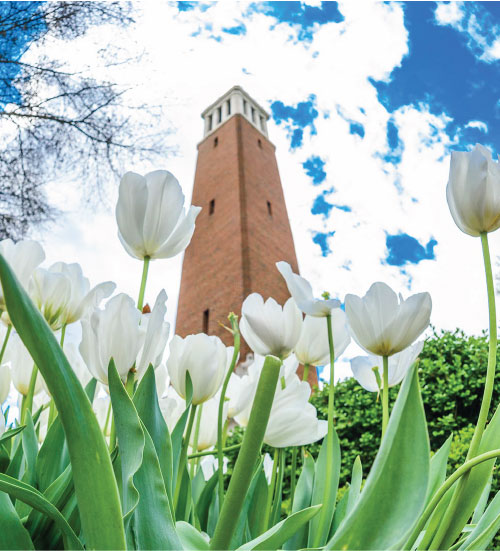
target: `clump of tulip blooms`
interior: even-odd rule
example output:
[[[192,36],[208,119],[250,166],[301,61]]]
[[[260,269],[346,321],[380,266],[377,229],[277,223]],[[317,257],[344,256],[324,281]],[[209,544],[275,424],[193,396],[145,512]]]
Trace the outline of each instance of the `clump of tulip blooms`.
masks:
[[[488,495],[499,448],[500,408],[491,416],[497,345],[495,300],[487,234],[500,228],[500,168],[488,150],[478,144],[471,152],[453,152],[446,195],[453,219],[464,233],[480,238],[484,259],[490,323],[490,348],[483,399],[465,464],[446,478],[450,439],[431,455],[418,379],[418,357],[425,343],[420,339],[430,322],[432,300],[426,291],[404,298],[382,282],[374,282],[363,298],[348,293],[342,302],[338,291],[314,295],[312,284],[281,261],[276,265],[291,295],[284,305],[254,292],[243,300],[240,317],[228,312],[232,347],[213,335],[173,336],[166,321],[167,293],[162,289],[151,308],[144,308],[150,262],[169,259],[184,251],[192,237],[200,207],[185,208],[183,191],[172,173],[161,169],[142,176],[129,171],[121,180],[116,211],[119,238],[128,254],[144,263],[137,300],[119,291],[111,281],[92,286],[79,265],[59,262],[45,268],[43,247],[33,241],[0,241],[0,403],[5,404],[0,420],[0,549],[8,549],[270,549],[486,549],[500,528],[500,497]],[[335,428],[335,361],[350,350],[351,338],[365,353],[350,357],[353,376],[380,404],[380,448],[370,472],[365,474],[359,457],[353,465],[351,483],[341,498],[337,497],[342,454]],[[312,404],[308,372],[326,364],[329,368],[328,409],[324,420]],[[237,373],[241,337],[254,352],[243,373]],[[291,463],[289,501],[282,501],[286,459]],[[244,433],[240,444],[226,446],[227,435],[237,426]],[[228,452],[237,448],[237,459],[228,478]],[[390,404],[388,388],[401,384],[396,403]],[[321,441],[320,453],[312,458],[306,446]],[[263,443],[274,449],[272,455],[262,453]]]

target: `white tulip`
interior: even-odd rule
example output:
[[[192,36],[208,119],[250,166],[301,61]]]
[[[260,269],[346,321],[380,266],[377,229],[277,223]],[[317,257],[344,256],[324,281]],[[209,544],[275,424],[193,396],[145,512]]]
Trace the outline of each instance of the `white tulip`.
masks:
[[[176,392],[173,387],[169,387],[166,395],[161,397],[159,400],[159,404],[161,412],[170,432],[173,431],[179,419],[186,408],[185,402]]]
[[[136,367],[137,377],[141,378],[150,363],[155,369],[160,364],[168,336],[169,324],[164,322],[166,294],[162,289],[157,298],[153,310],[150,314],[141,314],[136,307],[132,298],[124,294],[118,294],[107,302],[103,310],[96,308],[89,316],[82,319],[82,341],[80,345],[80,352],[89,370],[96,379],[107,386],[108,380],[108,370],[109,362],[113,357],[118,373],[125,382],[130,369]]]
[[[194,452],[198,451],[202,451],[212,447],[216,444],[217,439],[218,412],[220,397],[220,393],[218,393],[212,398],[204,402],[200,407],[202,408],[196,449],[193,449],[195,437],[195,429],[198,417],[198,413],[197,411],[195,424],[191,433],[190,441],[190,445]],[[223,420],[227,418],[227,411],[228,405],[225,401],[223,409]]]
[[[327,324],[325,319],[306,315],[304,320],[300,337],[294,351],[295,355],[300,363],[304,365],[320,366],[325,365],[330,363],[329,341]],[[340,309],[336,309],[331,311],[332,331],[335,359],[336,359],[343,353],[350,342],[350,336],[345,313]]]
[[[304,278],[297,274],[293,273],[290,265],[287,262],[281,261],[275,264],[284,278],[290,293],[299,308],[306,314],[317,317],[324,317],[330,314],[334,309],[339,308],[341,304],[339,300],[335,299],[320,299],[314,298],[311,284]]]
[[[367,390],[373,392],[379,392],[379,387],[376,376],[373,370],[374,367],[378,368],[380,380],[380,388],[383,388],[383,362],[380,356],[369,355],[369,357],[365,356],[359,356],[351,359],[351,368],[354,376],[361,386]],[[420,341],[400,352],[390,357],[388,363],[388,386],[391,387],[397,385],[402,381],[422,350],[424,342]]]
[[[29,240],[20,241],[15,244],[11,239],[0,240],[0,253],[8,263],[22,286],[26,289],[28,286],[29,280],[37,266],[42,263],[45,258],[45,254],[40,244],[37,242]],[[0,310],[5,310],[5,303],[2,289],[0,288]]]
[[[104,384],[108,384],[108,369],[109,363],[112,357],[118,372],[122,379],[126,380],[129,371],[133,366],[144,343],[144,330],[140,329],[141,314],[130,297],[124,294],[118,294],[107,302],[103,310],[97,309],[87,318],[82,319],[82,341],[80,345],[80,352],[91,374],[99,381]]]
[[[166,362],[169,375],[171,379],[171,383],[181,397],[186,398],[185,390],[186,373],[189,372],[193,387],[193,398],[192,403],[196,405],[205,402],[215,395],[221,386],[225,374],[227,362],[227,349],[218,337],[201,334],[189,335],[184,339],[175,334],[170,344],[170,354]]]
[[[57,330],[63,326],[77,321],[88,311],[99,306],[100,302],[114,291],[116,285],[111,282],[101,283],[91,290],[89,280],[84,277],[79,264],[66,264],[59,261],[48,269],[38,268],[34,273],[29,286],[29,291],[32,299],[43,315],[47,322],[53,330]]]
[[[265,356],[272,355],[283,359],[290,355],[300,336],[302,324],[302,316],[300,311],[297,307],[293,298],[288,299],[283,308],[271,297],[264,303],[262,296],[257,293],[251,293],[242,304],[242,314],[240,324],[240,332],[249,346],[255,353]]]
[[[194,231],[196,218],[201,208],[192,205],[186,214],[184,207],[184,197],[181,187],[176,179],[169,171],[157,170],[144,176],[128,171],[122,178],[119,189],[119,197],[116,209],[116,216],[118,227],[118,235],[125,249],[131,256],[143,260],[146,256],[152,259],[173,257],[184,250],[188,246]]]
[[[500,164],[492,159],[491,152],[480,144],[477,144],[471,152],[463,152],[453,151],[451,156],[449,180],[446,191],[449,208],[452,216],[456,224],[463,232],[472,236],[478,236],[483,232],[492,232],[500,228]]]
[[[413,295],[405,300],[399,294],[399,301],[395,292],[386,284],[378,282],[373,284],[363,298],[350,294],[345,297],[345,309],[353,338],[363,349],[370,353],[381,356],[390,356],[410,346],[429,325],[432,303],[429,293],[421,293]]]
[[[284,388],[279,380],[264,438],[265,443],[276,448],[282,448],[292,446],[306,445],[322,439],[328,431],[327,421],[317,419],[317,410],[309,401],[311,389],[307,382],[300,381],[297,375],[293,374],[288,377]]]
[[[29,386],[34,364],[32,357],[17,333],[13,331],[10,336],[4,357],[4,361],[10,364],[10,369],[12,381],[17,391],[25,396],[28,394]],[[38,394],[43,389],[42,380],[42,375],[38,371],[35,384],[34,394]]]

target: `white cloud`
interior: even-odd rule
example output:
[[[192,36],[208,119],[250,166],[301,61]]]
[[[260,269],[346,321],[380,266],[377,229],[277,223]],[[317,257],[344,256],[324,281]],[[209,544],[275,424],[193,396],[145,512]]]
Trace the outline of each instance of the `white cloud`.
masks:
[[[276,20],[258,12],[245,19],[246,36],[223,34],[221,42],[214,39],[223,27],[240,22],[248,3],[217,3],[205,11],[178,12],[173,4],[142,2],[133,27],[119,31],[96,28],[85,38],[57,50],[70,66],[93,60],[98,49],[112,42],[142,56],[141,61],[106,71],[106,77],[119,83],[135,85],[129,100],[164,104],[164,126],[172,128],[171,142],[178,154],[166,156],[163,167],[129,166],[140,173],[155,168],[167,168],[178,177],[189,200],[194,175],[197,144],[202,137],[201,111],[234,84],[240,84],[265,107],[275,99],[292,106],[315,93],[319,116],[315,121],[316,135],[306,133],[303,147],[290,152],[286,129],[269,121],[269,136],[277,148],[277,157],[301,271],[319,291],[327,290],[343,299],[347,292],[363,295],[373,281],[383,280],[405,295],[430,290],[434,304],[432,323],[445,328],[463,327],[467,332],[477,332],[487,325],[486,304],[479,241],[461,234],[450,218],[445,197],[448,166],[447,150],[454,140],[446,133],[447,116],[432,114],[427,105],[404,106],[391,115],[379,101],[376,89],[368,79],[387,80],[408,52],[408,37],[401,4],[343,1],[338,4],[345,21],[320,25],[309,44],[289,40],[292,28],[284,23],[270,27]],[[117,282],[119,290],[137,296],[142,265],[126,255],[118,241],[112,210],[108,208],[96,213],[82,210],[76,198],[77,183],[68,195],[67,187],[51,186],[50,196],[67,210],[66,217],[42,236],[49,260],[80,261],[93,283],[111,278]],[[402,231],[426,244],[432,236],[437,240],[436,261],[427,260],[404,267],[406,275],[397,267],[384,264],[386,232],[395,233]],[[169,321],[174,321],[180,278],[181,258],[152,263],[146,299],[151,303],[162,286],[167,289]],[[336,190],[327,201],[352,207],[352,213],[334,209],[327,220],[309,213],[315,197],[332,186]],[[388,148],[386,127],[390,117],[395,121],[403,147],[400,163],[395,167],[382,159]],[[327,181],[314,188],[301,165],[313,153],[326,160]],[[329,242],[333,253],[325,258],[311,237],[313,231],[336,232]],[[458,24],[459,17],[439,5],[440,23]],[[364,139],[350,133],[347,117],[364,125]],[[341,361],[338,372],[346,376],[349,366]],[[116,197],[116,188],[111,186],[110,198]],[[492,238],[493,247],[499,244],[496,234]],[[358,353],[351,346],[346,356]]]
[[[488,131],[488,127],[486,123],[482,121],[476,120],[472,120],[474,121],[469,121],[465,126],[465,128],[474,128],[482,131],[485,133],[489,132]]]
[[[435,12],[435,22],[444,26],[449,25],[466,36],[469,49],[475,54],[478,59],[487,63],[492,63],[500,58],[500,25],[494,24],[492,16],[488,12],[486,8],[475,2],[453,2],[445,3],[439,2],[436,7]]]

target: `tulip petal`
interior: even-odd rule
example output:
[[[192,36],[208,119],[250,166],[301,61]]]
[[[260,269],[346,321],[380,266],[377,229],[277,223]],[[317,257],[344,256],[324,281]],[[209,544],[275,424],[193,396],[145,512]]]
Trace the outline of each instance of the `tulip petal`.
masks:
[[[146,179],[138,174],[132,172],[128,172],[122,177],[119,188],[119,196],[116,208],[116,218],[118,226],[118,235],[124,247],[131,256],[142,260],[147,253],[145,249],[143,235],[143,228],[148,198],[148,189]]]

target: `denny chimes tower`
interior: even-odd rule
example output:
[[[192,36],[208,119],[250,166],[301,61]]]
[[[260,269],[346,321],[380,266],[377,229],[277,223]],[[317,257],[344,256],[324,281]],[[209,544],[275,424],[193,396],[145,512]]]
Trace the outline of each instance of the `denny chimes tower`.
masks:
[[[252,292],[260,293],[265,300],[271,296],[282,305],[290,296],[284,281],[274,264],[281,259],[289,262],[294,272],[298,273],[297,261],[273,144],[268,139],[266,122],[270,115],[239,86],[235,86],[201,113],[204,123],[204,137],[199,144],[192,203],[203,208],[196,221],[196,230],[184,257],[176,326],[176,333],[182,336],[202,332],[219,336],[228,345],[232,344],[232,337],[218,322],[228,325],[227,315],[232,311],[241,316],[241,303]],[[240,360],[244,361],[250,349],[242,342]]]

